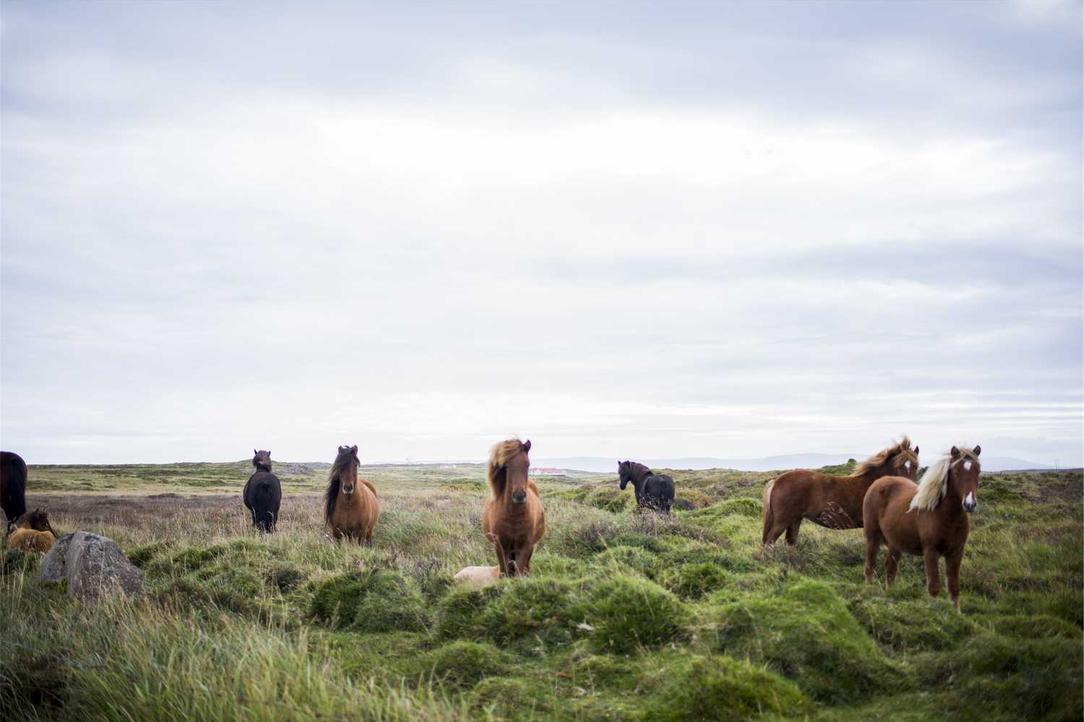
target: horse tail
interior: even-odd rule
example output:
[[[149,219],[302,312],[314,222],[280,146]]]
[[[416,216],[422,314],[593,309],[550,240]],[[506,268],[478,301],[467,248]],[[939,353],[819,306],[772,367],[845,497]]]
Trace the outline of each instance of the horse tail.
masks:
[[[766,544],[767,538],[774,525],[774,515],[771,506],[771,498],[776,480],[775,478],[766,484],[762,498],[763,511],[764,515],[763,535],[763,539]]]

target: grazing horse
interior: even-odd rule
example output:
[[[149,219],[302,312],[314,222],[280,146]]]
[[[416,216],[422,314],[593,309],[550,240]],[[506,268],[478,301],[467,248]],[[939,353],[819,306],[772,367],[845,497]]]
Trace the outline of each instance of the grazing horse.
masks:
[[[878,480],[869,489],[863,502],[864,530],[866,541],[865,582],[872,583],[877,555],[882,542],[888,546],[889,551],[885,562],[886,584],[891,587],[897,574],[899,559],[903,552],[924,557],[928,593],[935,598],[940,590],[939,562],[941,556],[945,556],[949,595],[955,608],[959,611],[959,573],[965,546],[969,533],[968,514],[977,509],[977,485],[981,468],[978,459],[982,447],[976,446],[973,450],[955,447],[926,471],[918,484],[905,478],[887,477]]]
[[[675,495],[675,483],[670,475],[655,474],[646,466],[637,462],[626,461],[618,463],[618,468],[621,490],[625,490],[630,480],[633,485],[637,504],[640,509],[649,509],[669,514]]]
[[[281,501],[281,482],[271,471],[272,462],[269,450],[255,450],[252,463],[256,470],[246,482],[243,492],[243,502],[251,513],[253,525],[265,533],[275,532]]]
[[[18,549],[24,551],[46,552],[52,547],[58,535],[51,526],[46,512],[40,508],[30,512],[25,513],[15,520],[6,538],[6,548],[11,549]]]
[[[26,512],[25,495],[27,476],[27,467],[24,461],[19,455],[12,452],[0,451],[0,505],[5,515],[8,527]]]
[[[482,518],[482,529],[487,539],[495,545],[500,575],[511,577],[529,575],[530,560],[535,546],[546,531],[545,514],[537,486],[528,478],[530,441],[522,442],[518,439],[510,439],[493,446],[487,468],[487,477],[492,495],[485,506]]]
[[[919,448],[910,449],[910,440],[905,436],[901,441],[881,451],[858,465],[851,476],[834,476],[811,470],[796,470],[787,472],[768,483],[763,494],[764,521],[762,542],[766,547],[772,545],[785,530],[788,545],[796,545],[799,528],[803,518],[830,529],[849,529],[862,527],[862,502],[867,490],[874,481],[885,476],[902,476],[913,480],[917,474]]]
[[[329,483],[325,493],[325,523],[335,540],[340,541],[344,538],[359,544],[363,541],[371,545],[372,536],[380,511],[375,487],[369,482],[358,478],[357,471],[360,464],[357,454],[358,446],[339,446],[337,457],[329,473]]]

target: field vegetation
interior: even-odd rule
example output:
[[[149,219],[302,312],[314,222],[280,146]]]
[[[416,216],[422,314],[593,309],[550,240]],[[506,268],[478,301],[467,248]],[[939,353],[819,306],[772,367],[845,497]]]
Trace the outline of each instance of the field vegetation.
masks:
[[[278,534],[264,538],[251,529],[239,496],[249,468],[240,463],[105,467],[31,467],[29,505],[47,506],[57,531],[90,530],[113,537],[145,574],[146,596],[85,607],[34,580],[38,557],[6,550],[0,572],[0,719],[123,720],[497,719],[648,720],[841,719],[1081,720],[1083,592],[1081,472],[985,474],[962,573],[962,615],[944,598],[927,598],[920,560],[905,558],[894,590],[862,583],[863,541],[860,531],[831,532],[805,523],[798,547],[760,551],[760,492],[770,473],[670,470],[690,507],[667,520],[634,512],[631,490],[621,493],[612,475],[537,476],[550,529],[532,560],[533,576],[478,590],[455,588],[450,577],[463,566],[496,563],[479,529],[485,486],[481,465],[363,467],[362,475],[376,483],[384,509],[371,548],[335,545],[323,534],[320,499],[326,465],[277,464],[285,492]]]

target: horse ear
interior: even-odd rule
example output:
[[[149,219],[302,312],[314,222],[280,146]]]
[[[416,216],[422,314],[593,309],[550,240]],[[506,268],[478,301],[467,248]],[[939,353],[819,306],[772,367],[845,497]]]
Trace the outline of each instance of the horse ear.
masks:
[[[919,454],[919,447],[916,445],[914,449],[914,453],[917,457]]]
[[[955,446],[953,446],[950,451],[950,454],[952,458],[957,458],[960,454],[959,449]]]
[[[254,456],[258,455],[258,451],[254,448],[253,450]]]
[[[524,441],[523,448],[524,452],[529,452],[531,448],[531,441],[528,439],[525,443]]]
[[[350,449],[351,453],[356,454],[358,450],[358,446],[357,445],[353,445]]]
[[[973,452],[975,456],[979,456],[981,452],[981,446],[977,445],[973,448]]]

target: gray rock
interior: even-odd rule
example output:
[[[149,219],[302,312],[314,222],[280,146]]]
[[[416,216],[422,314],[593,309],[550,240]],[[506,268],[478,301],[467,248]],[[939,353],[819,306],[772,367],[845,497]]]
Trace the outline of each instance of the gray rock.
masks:
[[[61,536],[42,560],[39,573],[39,580],[47,583],[67,582],[68,595],[75,598],[92,601],[104,596],[120,592],[129,595],[141,595],[143,588],[143,578],[142,571],[130,563],[118,545],[109,538],[88,532],[79,531]]]

